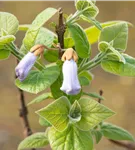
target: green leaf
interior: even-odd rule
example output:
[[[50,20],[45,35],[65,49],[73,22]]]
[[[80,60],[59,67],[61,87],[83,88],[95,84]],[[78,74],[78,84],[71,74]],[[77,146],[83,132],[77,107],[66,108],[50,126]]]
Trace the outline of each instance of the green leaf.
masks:
[[[34,29],[36,28],[33,27],[29,28],[29,29],[26,33],[25,38],[24,36],[23,43],[24,45],[28,52],[29,49],[30,50],[31,47],[35,45],[35,41],[37,37],[40,30],[40,28],[38,29]]]
[[[39,31],[40,33],[40,28],[42,27],[44,23],[48,21],[55,13],[56,15],[57,10],[53,8],[48,8],[46,9],[39,14],[32,23],[31,27],[29,28],[27,32],[23,41],[23,43],[28,51],[33,45],[34,45],[37,38],[38,36],[38,32],[40,35]],[[46,34],[44,34],[43,38],[47,39],[45,38],[47,38]]]
[[[56,37],[56,34],[55,34],[51,31],[47,29],[42,27],[39,32],[35,41],[35,44],[43,44],[47,46],[47,47],[51,47],[53,42]]]
[[[42,117],[39,117],[39,124],[42,126],[46,126],[44,127],[48,126],[51,126],[51,124],[46,120]]]
[[[78,129],[84,130],[84,131],[92,129],[94,127],[104,120],[110,117],[115,114],[113,111],[101,104],[96,101],[89,98],[82,98],[78,101],[81,107],[82,112],[81,113],[82,116],[80,121],[76,123],[78,124],[76,125],[80,128]]]
[[[10,51],[4,48],[2,49],[0,49],[0,60],[2,60],[7,59],[10,55]]]
[[[38,132],[40,133],[36,133],[30,136],[29,136],[26,138],[19,144],[18,149],[19,150],[33,148],[42,148],[49,144],[47,137],[46,138],[44,131],[43,133],[41,132],[42,133]]]
[[[80,73],[79,76],[79,80],[81,85],[84,86],[89,85],[93,78],[93,75],[88,71],[84,71]]]
[[[27,92],[33,93],[36,94],[44,90],[53,84],[57,79],[60,73],[59,71],[59,67],[57,66],[50,66],[52,67],[48,67],[41,71],[34,70],[30,72],[26,79],[22,82],[17,79],[15,83],[17,87]]]
[[[47,29],[42,27],[43,28],[39,29],[38,34],[37,32],[36,36],[34,40],[32,39],[33,40],[33,44],[31,44],[31,39],[30,41],[26,41],[27,43],[26,45],[24,42],[23,46],[24,45],[27,51],[32,47],[33,46],[37,44],[42,44],[48,46],[46,47],[51,47],[53,42],[56,37],[56,35],[54,33]],[[27,45],[30,45],[29,49],[28,49]],[[51,56],[47,56],[45,57],[50,57]],[[46,52],[44,55],[45,56]]]
[[[99,36],[101,32],[97,27],[93,26],[90,27],[86,29],[85,28],[85,32],[88,38],[88,41],[92,44],[96,43],[98,40]],[[103,27],[101,28],[105,28],[105,27],[120,23],[120,22],[124,22],[122,21],[109,21],[107,22],[106,22],[99,24]],[[126,23],[128,23],[127,21]]]
[[[113,47],[117,50],[123,51],[125,50],[127,46],[128,32],[128,24],[125,22],[120,22],[122,23],[118,23],[104,28],[103,29],[101,32],[99,39],[99,41],[103,41],[108,42],[108,43],[113,41]]]
[[[52,103],[50,104],[46,107],[41,109],[36,112],[39,116],[44,118],[51,124],[59,131],[62,131],[66,129],[68,125],[69,121],[68,114],[69,114],[70,104],[68,100],[65,96],[63,96],[61,97]]]
[[[89,96],[93,98],[97,98],[103,100],[104,100],[104,97],[99,95],[100,94],[94,93],[96,92],[90,93],[83,92],[83,94]]]
[[[0,29],[2,29],[3,28],[6,32],[7,30],[8,34],[14,35],[14,33],[15,35],[18,30],[19,23],[16,17],[12,14],[5,12],[0,12]],[[0,30],[0,34],[1,36],[1,32]]]
[[[44,58],[49,62],[55,62],[59,59],[59,55],[57,50],[45,50],[44,53]]]
[[[43,26],[45,22],[47,22],[51,17],[52,19],[52,15],[53,16],[59,11],[57,9],[53,8],[48,8],[44,10],[39,14],[38,14],[34,21],[33,20],[32,25],[36,26],[34,27],[39,27]]]
[[[53,42],[56,37],[56,35],[54,33],[47,29],[42,27],[39,31],[38,34],[37,33],[35,40],[34,38],[34,42],[32,46],[38,44],[42,44],[48,46],[46,47],[51,47]],[[21,50],[23,53],[27,53],[27,51],[30,50],[26,48],[28,47],[24,45],[26,44],[22,44],[21,49]],[[50,60],[50,55],[47,54],[50,53],[48,54],[52,53],[51,54],[54,52],[50,51],[48,52],[46,51],[45,50],[44,56],[45,58]],[[58,53],[56,50],[54,53]],[[28,40],[27,42],[29,42]]]
[[[45,93],[37,97],[27,104],[30,105],[36,103],[38,103],[48,99],[48,98],[52,98],[52,97],[51,93]]]
[[[81,108],[77,100],[72,104],[69,114],[70,121],[74,123],[80,121],[81,117]]]
[[[71,125],[63,132],[59,132],[53,128],[50,128],[49,132],[48,130],[48,138],[52,149],[55,150],[93,150],[93,140],[91,135],[89,131],[82,131],[75,127],[76,126]]]
[[[71,36],[73,39],[75,44],[75,48],[79,57],[83,58],[87,58],[90,57],[90,53],[91,47],[89,43],[86,35],[82,28],[77,24],[71,24],[73,25],[69,25],[68,28],[71,34]]]
[[[101,64],[102,68],[107,72],[122,76],[129,76],[134,77],[135,75],[135,58],[132,57],[128,55],[124,54],[123,55],[124,57],[126,62],[125,63],[124,65],[123,63],[113,60],[103,60]]]
[[[101,127],[101,131],[105,137],[109,138],[107,139],[118,140],[124,140],[135,141],[133,137],[129,132],[122,128],[112,124],[108,123],[103,123]]]
[[[9,43],[15,40],[16,39],[14,35],[8,35],[0,37],[0,45],[4,45]]]
[[[101,131],[95,130],[93,130],[92,133],[94,135],[96,142],[96,144],[98,144],[102,138],[103,135]]]
[[[52,84],[50,88],[51,88],[51,92],[54,98],[56,99],[64,95],[65,95],[64,92],[61,91],[60,88],[62,85],[62,80],[60,75],[57,80]]]

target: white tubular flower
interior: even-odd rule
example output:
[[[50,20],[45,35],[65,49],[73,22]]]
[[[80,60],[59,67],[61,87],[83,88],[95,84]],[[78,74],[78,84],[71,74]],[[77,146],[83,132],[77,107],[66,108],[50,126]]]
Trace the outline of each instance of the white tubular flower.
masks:
[[[75,95],[79,93],[81,88],[78,78],[77,71],[77,66],[76,62],[72,59],[70,60],[66,60],[63,65],[62,72],[63,70],[63,79],[64,77],[62,87],[60,89],[64,92],[69,95]]]

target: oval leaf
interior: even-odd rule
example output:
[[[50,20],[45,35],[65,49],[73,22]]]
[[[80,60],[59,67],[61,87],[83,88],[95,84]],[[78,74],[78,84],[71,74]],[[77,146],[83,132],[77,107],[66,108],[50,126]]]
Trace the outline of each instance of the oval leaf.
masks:
[[[128,32],[128,24],[125,22],[120,22],[122,23],[118,23],[104,28],[103,29],[101,32],[99,39],[99,41],[103,41],[108,42],[108,43],[113,41],[113,45],[112,46],[117,50],[123,51],[125,50],[127,46]]]
[[[31,27],[29,28],[27,32],[23,41],[23,43],[28,51],[35,43],[35,41],[37,37],[39,32],[40,32],[40,28],[42,27],[44,23],[48,21],[55,13],[56,15],[57,9],[52,8],[48,8],[46,9],[39,14],[32,23]],[[46,38],[48,37],[44,34],[43,38],[47,37]]]
[[[135,75],[135,58],[132,57],[128,55],[125,54],[123,55],[125,59],[125,65],[124,63],[113,60],[106,60],[102,61],[101,65],[103,69],[107,72],[118,75],[123,76],[129,76],[134,77]]]
[[[82,58],[86,58],[90,57],[91,51],[91,47],[89,43],[86,35],[82,28],[77,24],[71,24],[73,25],[69,25],[68,27],[72,37],[74,41],[76,50],[78,55],[80,55],[78,56]]]
[[[118,140],[124,140],[135,141],[133,137],[129,132],[124,129],[112,124],[108,123],[103,123],[101,127],[101,131],[105,137],[109,138],[107,139]]]
[[[0,12],[0,19],[1,17],[0,22],[0,29],[3,29],[9,33],[7,34],[14,34],[12,35],[16,34],[16,33],[18,30],[19,23],[16,17],[12,14],[5,12]],[[0,34],[1,36],[1,31]]]

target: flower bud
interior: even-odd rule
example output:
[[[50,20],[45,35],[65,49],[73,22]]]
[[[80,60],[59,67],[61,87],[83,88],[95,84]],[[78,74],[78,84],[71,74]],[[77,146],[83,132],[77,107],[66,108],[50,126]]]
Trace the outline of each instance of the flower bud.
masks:
[[[81,88],[78,78],[77,71],[77,66],[76,62],[72,59],[70,60],[66,60],[63,65],[62,72],[63,70],[63,79],[64,77],[62,87],[60,89],[64,92],[69,95],[75,95],[79,93]]]
[[[64,53],[61,59],[62,59],[62,61],[74,59],[72,60],[76,61],[78,60],[78,57],[76,53],[73,49],[74,48],[68,48]]]

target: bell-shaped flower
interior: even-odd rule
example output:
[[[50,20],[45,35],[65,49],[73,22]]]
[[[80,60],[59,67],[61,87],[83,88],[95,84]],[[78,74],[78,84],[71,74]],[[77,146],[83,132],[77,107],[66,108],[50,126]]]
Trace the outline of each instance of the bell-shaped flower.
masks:
[[[36,61],[37,57],[43,53],[44,49],[44,45],[37,45],[33,46],[30,50],[30,52],[29,52],[24,56],[15,69],[16,76],[17,76],[20,81],[23,81],[27,76],[29,72],[34,65],[34,64]]]
[[[69,95],[75,95],[79,93],[81,88],[78,78],[77,71],[77,66],[76,62],[72,59],[70,60],[66,60],[63,65],[62,72],[63,70],[63,83],[61,88],[60,89],[64,92]]]
[[[38,57],[33,54],[35,53],[29,52],[22,58],[22,59],[19,63],[15,69],[16,76],[17,76],[20,81],[23,81],[27,76],[29,72],[33,66],[37,58]]]

